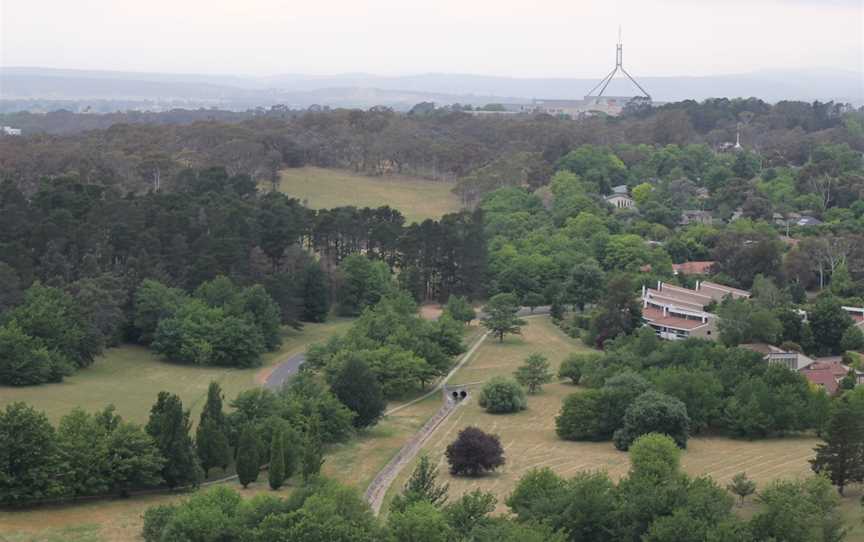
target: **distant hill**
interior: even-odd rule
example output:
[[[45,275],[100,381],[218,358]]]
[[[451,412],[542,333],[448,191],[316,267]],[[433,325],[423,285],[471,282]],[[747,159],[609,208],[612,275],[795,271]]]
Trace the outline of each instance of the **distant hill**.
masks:
[[[4,100],[117,100],[146,102],[166,102],[188,106],[242,109],[281,104],[302,108],[315,104],[337,107],[369,107],[373,105],[385,105],[403,110],[420,101],[433,101],[440,104],[457,103],[480,105],[493,102],[521,102],[536,98],[572,99],[581,97],[596,84],[597,79],[540,78],[518,78],[452,74],[427,74],[391,77],[362,74],[323,76],[288,74],[263,77],[220,75],[141,73],[130,72],[0,67],[0,97]],[[789,100],[850,102],[856,105],[864,105],[864,74],[834,70],[813,70],[791,71],[767,70],[754,73],[697,77],[638,77],[639,81],[657,101],[701,100],[712,97],[757,97],[770,102]],[[634,95],[629,81],[615,79],[606,94],[619,95]]]

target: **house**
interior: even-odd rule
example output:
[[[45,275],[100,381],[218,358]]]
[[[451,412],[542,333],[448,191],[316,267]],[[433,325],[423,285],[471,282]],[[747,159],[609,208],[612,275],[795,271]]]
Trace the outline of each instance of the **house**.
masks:
[[[711,269],[715,262],[713,261],[691,261],[689,262],[685,262],[672,265],[674,275],[707,275],[711,273]]]
[[[800,217],[795,223],[795,225],[803,227],[808,227],[817,226],[823,224],[822,221],[814,217],[805,215]]]
[[[864,332],[864,308],[860,307],[851,307],[843,306],[842,309],[848,313],[855,323],[855,325],[862,329]]]
[[[739,347],[761,354],[766,362],[770,364],[775,364],[784,366],[792,370],[799,371],[815,363],[813,359],[800,352],[792,350],[785,350],[776,346],[764,343],[739,344]]]
[[[713,216],[710,211],[700,210],[683,210],[679,222],[680,225],[698,224],[711,225],[713,222]]]
[[[658,281],[656,288],[643,287],[642,295],[643,313],[643,324],[652,327],[660,338],[668,340],[678,340],[692,338],[716,339],[718,317],[714,314],[705,311],[705,307],[728,296],[735,298],[750,297],[748,292],[706,281],[697,281],[695,290],[668,284]]]
[[[635,207],[635,201],[630,195],[627,185],[620,185],[612,188],[612,194],[604,198],[610,204],[617,209],[630,209]]]
[[[14,128],[10,126],[0,126],[0,131],[3,135],[14,136],[18,136],[22,135],[22,129],[18,128]]]
[[[838,361],[833,360],[827,361],[817,360],[804,368],[799,372],[813,384],[817,386],[823,387],[828,394],[833,394],[837,392],[843,379],[850,372],[850,367]],[[855,370],[856,385],[864,383],[864,373]]]

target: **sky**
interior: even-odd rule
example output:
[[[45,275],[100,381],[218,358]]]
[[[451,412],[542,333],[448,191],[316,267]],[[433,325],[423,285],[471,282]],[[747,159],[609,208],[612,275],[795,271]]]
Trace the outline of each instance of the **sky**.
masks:
[[[397,0],[0,0],[0,65],[177,73],[267,75],[291,73],[324,75],[357,72],[391,75],[430,73],[460,73],[522,77],[601,77],[612,68],[619,24],[623,28],[624,66],[635,76],[738,74],[766,69],[830,68],[864,72],[864,0]]]

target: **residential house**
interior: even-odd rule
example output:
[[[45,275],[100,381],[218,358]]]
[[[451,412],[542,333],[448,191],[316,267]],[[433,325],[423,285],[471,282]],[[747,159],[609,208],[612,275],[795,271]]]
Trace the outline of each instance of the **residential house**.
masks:
[[[713,340],[717,339],[717,315],[705,311],[705,307],[728,296],[735,298],[750,297],[749,292],[706,281],[697,281],[696,288],[690,289],[665,283],[658,281],[656,289],[643,287],[642,295],[643,311],[643,324],[653,328],[659,337],[668,340],[679,340],[693,337]]]
[[[838,361],[822,361],[818,360],[799,371],[799,372],[813,384],[824,388],[827,393],[833,395],[839,390],[841,381],[846,377],[850,370],[849,366],[845,365]],[[864,383],[864,373],[855,370],[856,385]]]
[[[764,343],[750,343],[738,345],[739,347],[761,354],[766,362],[770,364],[775,364],[784,366],[792,370],[799,371],[813,364],[814,360],[802,353],[792,350],[785,350],[776,346]]]
[[[855,325],[864,330],[864,308],[860,307],[853,307],[843,306],[842,309],[848,313],[855,323]]]
[[[814,217],[805,215],[800,217],[795,223],[798,226],[804,227],[808,227],[817,226],[823,224],[822,221]]]
[[[611,195],[605,197],[605,200],[611,205],[617,209],[630,209],[635,207],[635,200],[630,196],[628,187],[625,185],[621,185],[613,187]]]

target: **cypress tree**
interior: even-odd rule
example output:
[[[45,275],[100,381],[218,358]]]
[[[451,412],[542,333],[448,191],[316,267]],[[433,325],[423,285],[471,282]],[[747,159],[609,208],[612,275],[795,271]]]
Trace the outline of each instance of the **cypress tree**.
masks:
[[[326,321],[330,306],[330,293],[326,276],[318,263],[310,263],[304,268],[302,304],[302,320],[310,322],[322,322]]]
[[[271,445],[268,475],[268,479],[271,489],[278,490],[283,484],[285,480],[285,458],[283,433],[277,426],[273,432]]]
[[[258,445],[257,437],[251,424],[245,426],[241,433],[238,445],[237,461],[236,466],[239,480],[245,489],[252,482],[256,481],[258,477],[260,465]]]
[[[227,426],[223,409],[223,396],[219,383],[211,382],[208,389],[208,396],[202,411],[198,427],[196,431],[196,448],[205,476],[209,476],[209,470],[214,467],[227,468],[231,459],[231,452],[226,430]]]
[[[304,445],[301,454],[301,466],[304,483],[308,483],[312,478],[319,474],[324,461],[323,456],[323,450],[320,429],[320,421],[316,414],[309,418],[304,440]]]
[[[224,432],[220,430],[215,421],[210,418],[204,418],[196,430],[196,449],[205,477],[209,476],[209,470],[214,467],[221,467],[224,471],[230,463],[231,455],[230,445]]]
[[[189,434],[190,430],[189,412],[182,409],[182,402],[178,396],[164,391],[159,393],[156,404],[151,408],[151,414],[146,429],[149,434],[155,439],[165,463],[162,470],[162,476],[168,486],[172,488],[185,484],[197,485],[203,477],[203,473],[193,446],[192,440]]]
[[[284,462],[284,475],[286,480],[290,479],[296,472],[299,457],[300,447],[300,437],[297,432],[293,427],[287,426],[281,431],[283,444]]]

